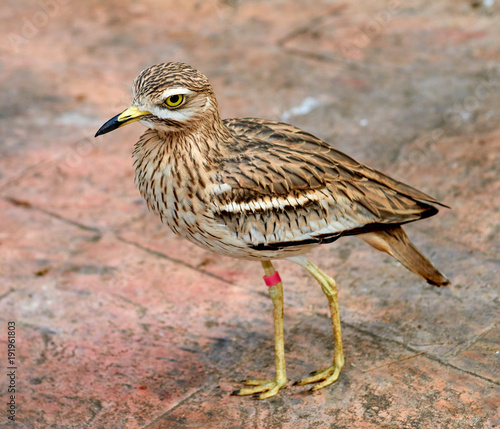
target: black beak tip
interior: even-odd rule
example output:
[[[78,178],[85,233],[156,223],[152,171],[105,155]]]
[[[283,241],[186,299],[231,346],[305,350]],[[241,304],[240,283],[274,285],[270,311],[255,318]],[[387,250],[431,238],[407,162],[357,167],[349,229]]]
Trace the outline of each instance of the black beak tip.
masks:
[[[120,127],[124,122],[118,120],[118,116],[120,116],[120,114],[112,118],[105,123],[100,128],[96,133],[94,137],[98,137],[99,136],[110,132]]]

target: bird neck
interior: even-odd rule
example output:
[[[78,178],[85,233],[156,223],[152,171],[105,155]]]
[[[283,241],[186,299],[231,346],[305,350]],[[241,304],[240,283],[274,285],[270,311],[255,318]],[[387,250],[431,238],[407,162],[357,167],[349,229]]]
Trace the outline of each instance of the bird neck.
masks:
[[[192,167],[200,167],[209,168],[229,154],[228,142],[232,142],[232,133],[223,122],[220,117],[217,109],[213,109],[213,111],[207,112],[205,118],[194,126],[183,129],[176,132],[170,132],[158,130],[156,132],[158,137],[163,143],[165,153],[173,154],[176,159],[185,161],[189,160],[188,164]]]
[[[143,182],[141,178],[152,177],[165,174],[170,178],[174,178],[178,186],[182,186],[186,183],[196,181],[204,182],[216,172],[221,161],[229,155],[231,149],[229,144],[232,140],[232,135],[218,115],[210,121],[191,129],[184,129],[177,131],[165,131],[149,129],[144,133],[136,144],[133,155],[138,182]]]

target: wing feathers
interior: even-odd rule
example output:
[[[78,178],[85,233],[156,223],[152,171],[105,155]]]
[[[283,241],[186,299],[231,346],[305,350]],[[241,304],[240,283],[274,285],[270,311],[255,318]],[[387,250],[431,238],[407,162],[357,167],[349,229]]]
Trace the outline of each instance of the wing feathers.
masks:
[[[220,184],[219,192],[212,195],[213,209],[228,228],[254,248],[297,246],[308,244],[330,242],[344,235],[353,235],[414,221],[435,214],[438,210],[428,203],[440,204],[433,198],[413,188],[361,164],[311,135],[289,125],[256,119],[231,119],[224,122],[235,135],[231,151],[237,155],[222,162],[217,179]]]

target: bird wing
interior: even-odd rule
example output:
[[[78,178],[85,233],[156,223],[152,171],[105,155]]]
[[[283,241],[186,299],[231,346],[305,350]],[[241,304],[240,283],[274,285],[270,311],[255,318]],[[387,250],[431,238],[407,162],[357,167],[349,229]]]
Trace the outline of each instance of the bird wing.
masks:
[[[288,124],[249,118],[224,120],[225,124],[233,133],[231,156],[221,161],[211,199],[218,221],[224,224],[251,247],[262,249],[330,242],[344,235],[353,235],[381,229],[391,225],[398,225],[434,215],[438,210],[428,203],[441,204],[433,198],[413,188],[361,164],[312,135]]]

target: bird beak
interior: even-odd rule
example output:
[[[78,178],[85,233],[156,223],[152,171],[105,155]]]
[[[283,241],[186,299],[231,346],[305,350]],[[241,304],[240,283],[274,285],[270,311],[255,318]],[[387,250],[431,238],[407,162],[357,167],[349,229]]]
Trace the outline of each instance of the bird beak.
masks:
[[[150,112],[139,110],[136,106],[131,106],[119,114],[109,120],[99,129],[95,135],[95,137],[105,134],[114,130],[124,125],[140,120],[142,116],[150,114]]]

